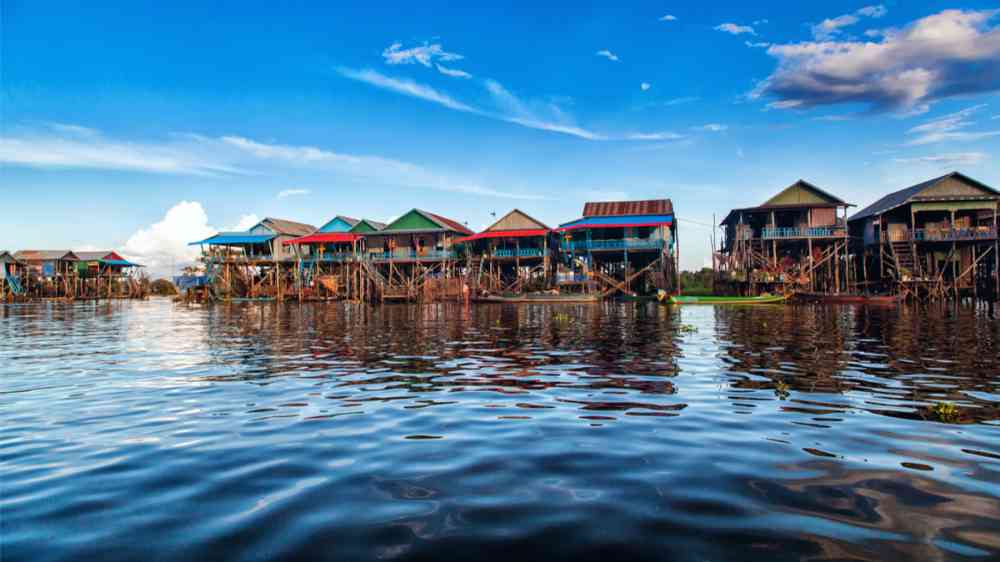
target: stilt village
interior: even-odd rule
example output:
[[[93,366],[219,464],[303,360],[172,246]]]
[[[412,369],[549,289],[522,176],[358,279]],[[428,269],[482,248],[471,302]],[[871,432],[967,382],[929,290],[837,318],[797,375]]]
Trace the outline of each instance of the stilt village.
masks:
[[[678,220],[671,199],[585,203],[580,218],[552,227],[515,208],[481,232],[472,232],[463,222],[415,208],[387,224],[338,214],[320,227],[282,219],[266,218],[245,232],[224,232],[190,243],[201,248],[199,265],[172,279],[187,301],[289,301],[344,300],[363,302],[465,300],[480,302],[585,302],[611,298],[646,298],[683,293],[679,265]],[[1000,191],[955,171],[888,194],[853,214],[854,204],[801,179],[755,207],[732,209],[719,224],[720,238],[711,237],[715,295],[738,297],[773,295],[831,302],[970,300],[995,302],[1000,294],[1000,241],[997,236]],[[150,287],[141,267],[114,251],[26,250],[0,253],[0,302],[42,299],[145,299]]]

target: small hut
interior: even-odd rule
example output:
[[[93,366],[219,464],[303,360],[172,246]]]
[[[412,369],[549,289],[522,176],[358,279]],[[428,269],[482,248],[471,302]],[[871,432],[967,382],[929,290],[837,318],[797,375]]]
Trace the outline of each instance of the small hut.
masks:
[[[672,202],[668,199],[652,200],[593,202],[585,203],[582,217],[559,226],[561,258],[557,274],[557,282],[564,290],[585,292],[604,297],[620,294],[628,296],[652,295],[659,290],[675,292],[679,284],[677,229]]]
[[[864,285],[884,291],[924,300],[968,296],[996,299],[1000,293],[998,231],[999,191],[957,171],[920,183],[885,196],[852,216],[848,222],[852,238],[856,240],[856,275]]]
[[[846,226],[846,211],[852,205],[808,182],[800,179],[758,206],[731,210],[721,224],[725,231],[721,247],[715,255],[716,291],[729,294],[756,295],[763,293],[781,294],[799,292],[839,293],[849,287],[846,272],[848,242]]]
[[[284,241],[281,245],[289,247],[298,257],[297,281],[300,300],[314,297],[339,298],[348,296],[351,281],[357,278],[357,261],[359,257],[361,235],[350,231],[362,222],[359,219],[338,215],[310,234]]]
[[[79,281],[77,288],[77,298],[141,298],[145,296],[145,291],[134,274],[142,266],[126,259],[112,249],[101,251],[74,251],[78,259],[76,263],[76,274]]]
[[[550,277],[550,266],[553,262],[550,258],[550,238],[552,231],[548,226],[518,209],[514,209],[483,231],[468,237],[457,239],[456,243],[464,246],[467,259],[466,266],[472,290],[479,294],[519,294],[529,290],[541,290],[547,287]]]

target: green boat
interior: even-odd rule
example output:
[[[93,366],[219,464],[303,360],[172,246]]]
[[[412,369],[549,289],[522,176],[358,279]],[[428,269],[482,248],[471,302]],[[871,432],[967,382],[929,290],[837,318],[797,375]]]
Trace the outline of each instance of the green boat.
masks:
[[[765,295],[753,297],[727,296],[675,296],[670,297],[669,301],[671,304],[682,305],[700,304],[704,305],[739,304],[771,304],[783,302],[787,298],[783,295]]]

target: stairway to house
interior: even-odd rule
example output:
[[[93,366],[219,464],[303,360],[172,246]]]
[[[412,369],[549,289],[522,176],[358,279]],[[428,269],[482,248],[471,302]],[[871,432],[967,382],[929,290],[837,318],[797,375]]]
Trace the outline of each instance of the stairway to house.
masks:
[[[16,277],[8,273],[5,273],[6,281],[11,290],[15,294],[20,295],[24,295],[24,290],[19,281]]]
[[[892,250],[897,266],[897,270],[908,270],[912,276],[916,274],[915,267],[916,262],[912,247],[908,241],[895,241],[891,243]]]

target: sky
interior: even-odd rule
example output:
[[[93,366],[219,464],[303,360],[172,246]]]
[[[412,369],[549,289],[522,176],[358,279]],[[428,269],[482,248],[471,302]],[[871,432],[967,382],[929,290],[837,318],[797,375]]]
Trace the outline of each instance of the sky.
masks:
[[[189,243],[221,230],[243,229],[266,215],[320,225],[337,214],[386,221],[417,206],[481,229],[515,207],[554,227],[578,217],[586,200],[671,198],[678,218],[682,268],[695,269],[710,264],[712,227],[729,209],[757,205],[801,177],[862,208],[886,193],[955,170],[1000,188],[1000,13],[995,2],[785,2],[509,3],[143,2],[89,3],[0,1],[0,249],[116,249],[162,276],[174,272],[197,255]]]

